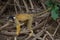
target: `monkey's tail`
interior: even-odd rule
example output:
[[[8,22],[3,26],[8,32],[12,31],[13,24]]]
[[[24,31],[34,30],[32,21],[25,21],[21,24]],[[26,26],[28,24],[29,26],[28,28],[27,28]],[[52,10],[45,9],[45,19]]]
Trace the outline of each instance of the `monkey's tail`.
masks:
[[[32,16],[36,17],[42,15],[46,13],[52,9],[52,7],[49,8],[44,11],[40,13],[37,13]]]

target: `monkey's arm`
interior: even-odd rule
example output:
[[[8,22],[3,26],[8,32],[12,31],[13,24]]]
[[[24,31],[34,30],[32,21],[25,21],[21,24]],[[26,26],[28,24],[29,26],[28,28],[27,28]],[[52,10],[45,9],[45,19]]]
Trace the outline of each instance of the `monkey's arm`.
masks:
[[[29,30],[31,33],[30,32],[29,37],[32,36],[33,32],[32,26],[33,16],[32,15],[30,16],[29,17],[27,26]]]
[[[20,24],[17,18],[15,18],[16,28],[16,34],[19,35],[20,31]]]
[[[46,13],[52,9],[52,7],[49,7],[49,8],[42,12],[36,14],[32,14],[34,18],[35,17],[36,17]]]
[[[33,17],[31,15],[28,20],[28,22],[27,26],[29,30],[32,30],[32,25]]]

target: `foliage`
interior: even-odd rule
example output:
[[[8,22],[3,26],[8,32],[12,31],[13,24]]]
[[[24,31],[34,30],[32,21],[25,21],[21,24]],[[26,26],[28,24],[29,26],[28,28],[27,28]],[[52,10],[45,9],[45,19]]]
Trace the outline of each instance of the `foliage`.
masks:
[[[55,20],[58,18],[58,11],[59,9],[57,5],[59,4],[56,2],[56,0],[51,1],[53,0],[46,0],[46,2],[45,3],[47,8],[52,7],[50,11],[51,13],[51,19],[52,17],[54,21]]]

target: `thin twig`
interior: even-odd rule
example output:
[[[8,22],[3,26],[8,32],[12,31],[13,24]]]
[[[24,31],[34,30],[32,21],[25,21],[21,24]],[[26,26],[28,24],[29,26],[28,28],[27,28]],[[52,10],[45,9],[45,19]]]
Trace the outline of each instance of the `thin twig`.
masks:
[[[23,0],[24,5],[26,9],[27,14],[29,11],[27,4],[25,1],[26,0]]]
[[[21,6],[22,5],[20,5],[18,0],[15,0],[15,2],[19,8],[19,9],[22,13],[21,9],[22,11]]]
[[[58,29],[59,29],[60,25],[60,23],[59,23],[53,34],[54,37],[55,35],[56,34]]]
[[[40,0],[41,3],[44,9],[45,10],[46,10],[46,6],[44,5],[43,0]]]
[[[6,24],[0,27],[0,31],[1,30],[11,24],[9,23],[11,22],[7,22]]]
[[[15,35],[14,40],[17,40],[17,37]]]
[[[32,9],[34,9],[34,7],[32,1],[33,0],[29,0],[30,4]]]
[[[7,4],[8,6],[9,1],[10,0],[8,0],[6,4],[4,6],[0,12],[0,15],[3,13],[6,8]]]
[[[46,33],[42,39],[42,40],[46,40],[45,39],[47,35]]]
[[[14,6],[16,14],[18,13],[17,10],[15,0],[14,1]]]
[[[45,31],[50,37],[52,40],[54,40],[54,39],[51,34],[47,31]]]

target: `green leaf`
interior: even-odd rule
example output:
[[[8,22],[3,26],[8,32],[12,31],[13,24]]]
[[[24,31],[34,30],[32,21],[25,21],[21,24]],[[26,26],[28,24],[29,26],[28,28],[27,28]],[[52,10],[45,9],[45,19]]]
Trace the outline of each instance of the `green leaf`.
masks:
[[[58,15],[55,11],[51,11],[51,16],[55,21],[58,17]]]
[[[50,11],[51,13],[51,17],[54,19],[52,20],[56,20],[58,17],[58,9],[60,9],[56,6],[59,4],[55,1],[57,0],[46,0],[45,4],[46,6],[46,8],[52,7]]]
[[[48,7],[52,6],[52,4],[51,0],[46,0],[45,5]]]
[[[58,17],[58,7],[56,5],[51,11],[51,16],[55,21]]]

